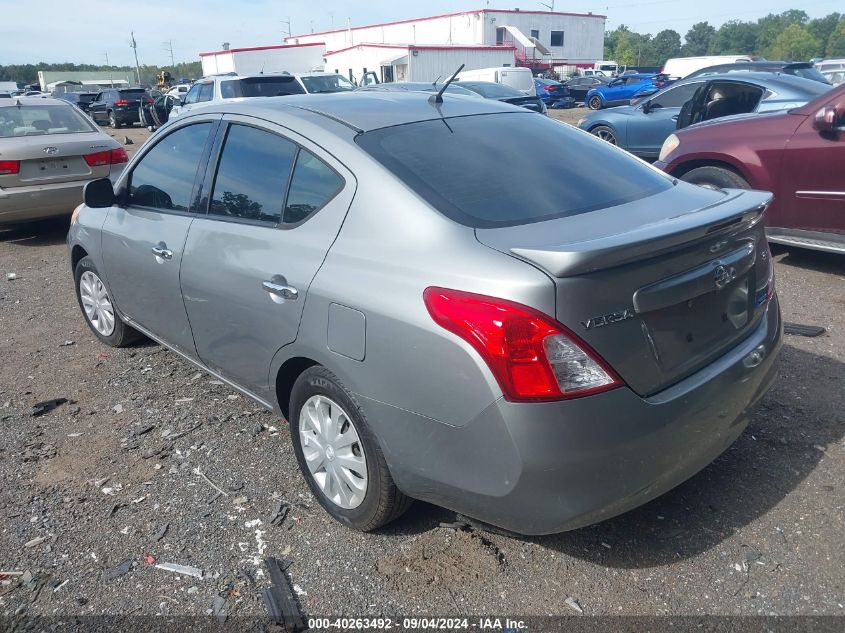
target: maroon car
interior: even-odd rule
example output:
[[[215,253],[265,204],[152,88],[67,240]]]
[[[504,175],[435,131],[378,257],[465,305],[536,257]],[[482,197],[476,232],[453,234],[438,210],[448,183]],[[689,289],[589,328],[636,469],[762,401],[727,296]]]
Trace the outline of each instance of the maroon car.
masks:
[[[776,195],[767,214],[767,234],[771,242],[845,254],[845,84],[798,108],[780,113],[744,115],[702,123],[676,132],[665,141],[656,166],[675,177],[700,185],[721,188],[751,188],[771,191]]]

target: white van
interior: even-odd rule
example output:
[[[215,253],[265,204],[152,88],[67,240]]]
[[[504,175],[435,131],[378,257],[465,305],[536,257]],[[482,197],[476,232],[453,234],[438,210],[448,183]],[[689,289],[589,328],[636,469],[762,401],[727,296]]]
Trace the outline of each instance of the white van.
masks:
[[[529,96],[533,96],[536,94],[533,74],[529,68],[519,67],[495,67],[491,68],[478,69],[461,72],[455,81],[485,81],[503,84],[511,87]]]
[[[672,79],[681,79],[694,72],[701,69],[720,64],[725,64],[754,61],[752,57],[748,56],[726,55],[708,56],[688,57],[672,58],[667,60],[661,72],[667,75]]]

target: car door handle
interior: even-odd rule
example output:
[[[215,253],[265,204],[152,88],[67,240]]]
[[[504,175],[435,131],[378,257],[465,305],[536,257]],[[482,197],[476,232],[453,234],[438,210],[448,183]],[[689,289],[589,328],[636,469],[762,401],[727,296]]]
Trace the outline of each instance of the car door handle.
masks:
[[[162,241],[156,246],[152,247],[151,251],[155,256],[156,258],[160,258],[166,260],[172,260],[173,254],[171,250],[167,249],[166,245]]]
[[[262,282],[262,288],[274,297],[277,297],[284,300],[290,300],[292,301],[298,299],[299,293],[296,288],[285,283],[281,283],[271,280],[266,280]]]

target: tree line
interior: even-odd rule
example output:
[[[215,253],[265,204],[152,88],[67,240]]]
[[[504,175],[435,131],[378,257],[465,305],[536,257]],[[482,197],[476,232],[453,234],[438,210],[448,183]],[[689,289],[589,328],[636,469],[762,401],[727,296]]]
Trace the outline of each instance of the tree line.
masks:
[[[136,71],[135,66],[122,66],[68,63],[48,63],[40,62],[36,64],[0,65],[0,81],[15,81],[21,84],[30,85],[38,82],[37,71],[87,71],[131,73],[135,77]],[[145,85],[154,85],[160,72],[165,70],[170,72],[174,81],[181,78],[196,79],[202,75],[201,61],[177,63],[173,66],[161,67],[146,65],[140,65],[141,83]]]
[[[757,55],[771,60],[806,61],[815,57],[845,57],[845,15],[835,12],[821,18],[811,19],[804,10],[790,10],[779,14],[770,14],[753,22],[730,20],[717,29],[705,21],[694,24],[682,39],[677,31],[670,29],[662,30],[655,35],[638,33],[623,25],[605,34],[605,58],[629,66],[662,66],[668,58],[684,56],[719,55]]]

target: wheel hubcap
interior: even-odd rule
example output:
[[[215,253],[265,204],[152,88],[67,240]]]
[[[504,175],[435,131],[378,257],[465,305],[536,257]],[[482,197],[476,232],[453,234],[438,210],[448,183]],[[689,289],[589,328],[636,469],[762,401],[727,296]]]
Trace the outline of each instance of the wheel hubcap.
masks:
[[[109,336],[113,333],[115,325],[115,313],[104,284],[96,274],[90,271],[86,271],[81,275],[79,286],[80,299],[87,318],[96,331],[104,336]]]
[[[362,503],[367,491],[367,465],[362,443],[355,427],[350,418],[338,404],[325,396],[315,395],[306,401],[300,413],[299,430],[303,454],[310,473],[324,496],[343,509],[354,509]]]
[[[606,130],[600,130],[595,133],[599,138],[608,142],[615,145],[615,139],[614,135],[610,132]]]

